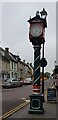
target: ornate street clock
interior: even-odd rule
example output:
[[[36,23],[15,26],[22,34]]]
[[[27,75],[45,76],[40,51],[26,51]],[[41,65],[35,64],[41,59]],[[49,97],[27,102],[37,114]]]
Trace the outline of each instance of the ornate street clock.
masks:
[[[45,34],[45,23],[43,19],[42,21],[40,17],[38,21],[36,19],[34,20],[31,19],[30,22],[31,20],[29,30],[29,35],[30,43],[31,41],[33,45],[40,44],[42,44],[44,42]]]
[[[42,35],[43,33],[44,28],[43,28],[42,24],[34,23],[35,24],[31,24],[29,34],[30,34],[30,38],[33,37],[38,37]]]
[[[45,59],[40,60],[40,54],[41,44],[44,44],[45,40],[45,29],[47,26],[46,22],[46,18],[43,19],[39,14],[39,11],[37,11],[36,14],[36,16],[32,18],[31,17],[28,21],[30,26],[29,29],[29,36],[30,42],[32,42],[33,47],[34,45],[34,77],[33,86],[33,90],[32,95],[28,96],[30,97],[30,106],[29,113],[33,113],[31,114],[36,113],[37,114],[38,113],[39,114],[44,112],[43,105],[43,97],[40,92],[41,88],[40,87],[40,65],[42,65],[43,67],[42,60],[44,62],[44,66],[46,66],[46,64],[47,64]],[[43,12],[42,10],[41,15],[44,15],[45,12],[46,14],[45,9],[43,9]]]

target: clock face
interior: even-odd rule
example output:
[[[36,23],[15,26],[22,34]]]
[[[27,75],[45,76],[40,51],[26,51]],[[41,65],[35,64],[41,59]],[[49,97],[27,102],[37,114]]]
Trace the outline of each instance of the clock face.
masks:
[[[37,24],[33,24],[31,27],[30,32],[33,37],[37,37],[41,35],[43,31],[43,30],[42,26]]]

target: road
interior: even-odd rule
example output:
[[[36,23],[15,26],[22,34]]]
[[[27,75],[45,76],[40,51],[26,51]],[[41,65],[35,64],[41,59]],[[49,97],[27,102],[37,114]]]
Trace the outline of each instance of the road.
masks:
[[[19,105],[24,102],[25,99],[29,99],[29,96],[32,92],[32,86],[30,85],[26,86],[24,86],[15,88],[5,89],[2,90],[2,115],[14,108],[18,106]]]
[[[21,87],[14,88],[6,89],[2,89],[2,115],[6,113],[7,112],[8,112],[21,104],[26,100],[29,99],[29,95],[33,94],[32,93],[32,85],[24,85]],[[45,82],[44,89],[45,87],[45,91],[49,85],[50,86],[52,84],[52,80],[48,80]]]

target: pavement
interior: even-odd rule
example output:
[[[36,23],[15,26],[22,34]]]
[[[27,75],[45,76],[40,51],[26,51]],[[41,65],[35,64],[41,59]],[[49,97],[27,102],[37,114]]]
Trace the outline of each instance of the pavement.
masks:
[[[22,120],[26,119],[29,120],[30,119],[34,119],[35,120],[39,118],[42,119],[40,120],[47,118],[45,119],[50,118],[51,118],[56,120],[57,118],[57,113],[58,99],[58,90],[57,92],[57,98],[56,102],[50,102],[45,99],[45,102],[43,103],[44,113],[42,114],[29,114],[30,103],[29,105],[29,103],[21,109],[16,112],[7,118],[6,120],[11,120],[16,119],[14,120],[20,119],[24,119]],[[45,95],[45,97],[46,97],[46,96]]]
[[[18,120],[19,119],[19,120],[24,120],[25,119],[25,120],[29,120],[30,119],[31,120],[31,119],[37,120],[37,119],[45,120],[45,119],[48,120],[48,119],[52,119],[53,120],[54,119],[54,120],[58,120],[57,118],[58,118],[57,110],[58,111],[58,89],[56,93],[57,93],[56,102],[49,102],[49,101],[47,101],[47,91],[45,92],[45,96],[44,97],[45,97],[45,102],[43,103],[44,113],[43,114],[29,114],[29,109],[30,109],[30,100],[26,100],[25,103],[23,105],[21,105],[21,107],[19,106],[19,109],[16,110],[13,110],[14,111],[13,114],[9,114],[8,117],[5,118],[5,120]],[[4,120],[3,118],[1,120],[3,119]],[[25,104],[25,105],[24,105]],[[12,111],[11,111],[12,112]],[[7,115],[6,116],[7,116]]]
[[[18,111],[9,117],[9,119],[18,118],[56,118],[56,103],[46,103],[45,101],[44,106],[44,113],[42,114],[30,114],[28,113],[29,109],[29,104],[22,109]],[[7,118],[7,120],[8,120],[8,119]]]
[[[2,114],[2,82],[0,80],[0,117]]]

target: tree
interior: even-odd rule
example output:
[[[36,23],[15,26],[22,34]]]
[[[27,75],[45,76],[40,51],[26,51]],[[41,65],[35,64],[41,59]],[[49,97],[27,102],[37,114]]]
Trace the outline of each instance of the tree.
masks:
[[[51,73],[47,72],[46,72],[45,71],[44,76],[47,77],[49,80]]]

